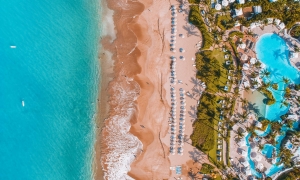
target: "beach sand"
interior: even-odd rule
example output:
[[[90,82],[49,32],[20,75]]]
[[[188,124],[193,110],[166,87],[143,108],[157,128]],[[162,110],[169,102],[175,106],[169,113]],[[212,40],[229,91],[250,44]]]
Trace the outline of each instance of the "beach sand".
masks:
[[[114,12],[113,16],[114,28],[116,35],[115,39],[110,36],[103,37],[102,42],[104,49],[112,53],[111,57],[105,53],[104,55],[113,62],[113,71],[108,70],[103,79],[108,77],[111,81],[106,89],[102,91],[100,102],[100,113],[104,112],[101,116],[99,123],[105,119],[104,127],[99,127],[99,135],[95,146],[96,154],[96,170],[95,179],[101,179],[104,173],[104,179],[171,179],[175,177],[180,177],[187,179],[190,168],[196,172],[203,162],[209,163],[205,154],[190,145],[189,137],[193,131],[192,122],[196,115],[197,100],[200,96],[193,92],[195,75],[194,58],[197,50],[196,45],[201,39],[200,32],[188,24],[187,12],[177,13],[177,36],[176,53],[170,52],[171,28],[171,16],[170,5],[174,4],[178,11],[179,3],[174,0],[147,0],[139,1],[111,0],[107,2],[108,8]],[[183,147],[184,149],[183,155],[170,155],[169,151],[170,147],[169,115],[171,102],[170,93],[170,59],[172,55],[177,57],[177,63],[176,67],[177,79],[182,81],[182,84],[173,85],[176,89],[178,102],[179,104],[179,88],[189,91],[195,97],[186,97],[186,126],[185,133],[187,140]],[[174,170],[169,170],[171,166],[182,166],[182,175],[176,175]],[[185,48],[185,53],[179,53],[179,48]],[[182,55],[186,57],[184,61],[178,59]],[[180,38],[178,34],[183,34],[186,38]],[[180,109],[178,105],[177,109],[178,117]],[[102,104],[107,101],[107,106]],[[108,67],[112,66],[108,62]]]
[[[108,8],[114,12],[113,19],[116,35],[115,39],[109,36],[103,37],[102,44],[104,48],[112,53],[113,69],[113,78],[110,82],[107,89],[101,92],[104,94],[109,94],[109,98],[105,97],[100,99],[102,107],[103,102],[108,102],[109,110],[108,114],[100,119],[105,118],[104,126],[99,134],[102,135],[97,137],[95,162],[96,166],[95,179],[101,179],[104,173],[104,179],[131,179],[126,173],[131,169],[130,175],[136,179],[147,179],[148,177],[138,173],[149,174],[148,167],[152,173],[154,166],[158,167],[155,179],[168,178],[168,159],[165,151],[162,146],[158,136],[166,134],[168,127],[167,123],[162,124],[162,120],[166,118],[169,107],[164,98],[165,91],[162,87],[167,80],[166,78],[168,71],[169,63],[166,56],[163,52],[164,47],[163,43],[162,34],[166,27],[160,22],[161,26],[158,29],[158,22],[163,19],[167,21],[169,18],[159,19],[168,13],[159,7],[164,3],[163,7],[167,10],[169,6],[167,1],[145,1],[141,2],[135,1],[115,1],[107,1]],[[146,162],[145,164],[145,157],[151,157]],[[154,3],[156,9],[150,9]],[[135,161],[130,169],[130,164]],[[141,160],[143,165],[138,165]],[[108,78],[103,75],[103,79]],[[100,109],[99,113],[104,112]],[[144,129],[139,125],[143,125]],[[102,173],[100,169],[104,169]]]

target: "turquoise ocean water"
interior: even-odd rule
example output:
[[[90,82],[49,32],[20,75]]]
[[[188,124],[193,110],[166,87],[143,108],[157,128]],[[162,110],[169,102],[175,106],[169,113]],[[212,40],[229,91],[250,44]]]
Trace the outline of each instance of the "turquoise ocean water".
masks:
[[[65,180],[92,179],[92,163],[94,136],[94,122],[93,118],[96,110],[96,100],[98,91],[99,69],[97,57],[99,30],[98,24],[99,14],[99,1],[93,0],[0,0],[0,180],[39,180],[43,179],[58,180]],[[16,49],[9,48],[17,45]],[[26,103],[22,107],[22,101]]]

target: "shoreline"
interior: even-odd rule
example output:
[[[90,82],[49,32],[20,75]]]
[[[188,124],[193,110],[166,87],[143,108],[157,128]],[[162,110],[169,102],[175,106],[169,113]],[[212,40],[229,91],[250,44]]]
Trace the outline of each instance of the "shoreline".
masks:
[[[108,9],[113,12],[113,20],[116,37],[113,41],[108,37],[103,37],[102,42],[103,48],[112,53],[113,68],[112,79],[100,95],[105,99],[100,102],[108,102],[109,109],[107,116],[100,114],[98,125],[105,118],[102,128],[99,127],[97,140],[95,145],[96,151],[95,161],[98,166],[95,178],[99,178],[100,174],[104,174],[104,179],[130,179],[140,177],[144,178],[156,176],[159,179],[164,179],[169,177],[169,163],[168,158],[165,153],[168,153],[166,145],[158,140],[167,134],[168,125],[167,118],[169,107],[166,103],[165,95],[166,93],[165,85],[168,80],[166,78],[169,71],[169,61],[164,61],[169,58],[169,54],[165,54],[162,50],[166,43],[162,38],[160,34],[168,23],[160,23],[159,19],[164,15],[168,15],[168,9],[159,9],[162,3],[170,4],[168,1],[136,1],[124,2],[106,1]],[[155,170],[150,167],[154,166],[160,167]],[[165,18],[161,20],[168,22],[169,18]],[[164,14],[159,16],[158,12]],[[99,170],[100,165],[103,171]],[[146,126],[145,130],[142,126]]]
[[[102,146],[101,143],[101,133],[104,126],[105,119],[107,118],[109,110],[109,105],[102,102],[108,102],[109,98],[109,94],[107,93],[108,89],[109,82],[113,79],[113,65],[114,61],[112,59],[112,53],[107,50],[103,43],[103,38],[115,39],[114,24],[109,22],[112,17],[112,13],[110,9],[108,9],[106,1],[101,1],[100,4],[101,9],[100,13],[101,19],[100,23],[103,25],[99,25],[102,33],[100,34],[99,43],[100,44],[98,56],[100,74],[99,72],[100,79],[99,80],[98,90],[99,90],[97,98],[97,109],[95,121],[95,133],[94,150],[94,154],[92,167],[93,171],[93,178],[98,180],[102,180],[104,177],[104,172],[102,168],[101,161]],[[106,29],[102,28],[106,26]]]

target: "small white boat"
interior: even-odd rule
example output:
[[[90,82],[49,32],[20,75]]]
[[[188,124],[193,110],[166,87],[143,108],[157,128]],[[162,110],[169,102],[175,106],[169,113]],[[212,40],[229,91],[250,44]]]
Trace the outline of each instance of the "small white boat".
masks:
[[[22,105],[24,108],[25,104],[24,100],[22,100],[22,101]]]
[[[15,48],[17,47],[15,46],[10,46],[10,48],[14,49]]]

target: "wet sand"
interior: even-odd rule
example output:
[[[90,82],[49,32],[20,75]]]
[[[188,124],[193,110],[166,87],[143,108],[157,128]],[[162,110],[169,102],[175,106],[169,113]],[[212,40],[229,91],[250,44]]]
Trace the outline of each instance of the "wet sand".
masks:
[[[162,87],[167,80],[166,76],[168,72],[169,63],[168,58],[164,53],[164,49],[165,43],[162,35],[166,28],[162,22],[164,20],[169,21],[170,18],[163,18],[167,13],[169,5],[167,1],[156,1],[146,0],[142,2],[137,1],[111,0],[106,2],[109,9],[113,10],[113,21],[115,26],[116,38],[114,39],[109,36],[103,37],[101,44],[105,49],[112,53],[111,61],[114,62],[112,78],[107,89],[102,92],[102,94],[108,94],[108,98],[104,96],[100,99],[102,107],[106,104],[109,109],[108,113],[100,118],[100,122],[105,118],[104,126],[99,133],[95,147],[96,152],[95,165],[95,179],[101,179],[104,173],[104,179],[130,179],[130,176],[136,179],[161,179],[168,178],[169,172],[168,159],[166,153],[168,148],[160,142],[160,137],[166,134],[168,127],[168,123],[161,123],[167,118],[167,114],[169,107],[164,97],[165,91]],[[107,109],[102,110],[100,105],[100,113]],[[108,76],[103,76],[104,80]]]

